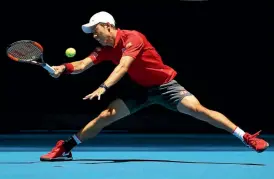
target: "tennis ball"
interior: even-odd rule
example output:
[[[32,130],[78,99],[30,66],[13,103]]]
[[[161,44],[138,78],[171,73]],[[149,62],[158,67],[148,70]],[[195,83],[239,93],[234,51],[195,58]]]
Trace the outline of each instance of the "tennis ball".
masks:
[[[76,54],[76,50],[73,48],[67,48],[65,52],[66,56],[70,58],[75,56]]]

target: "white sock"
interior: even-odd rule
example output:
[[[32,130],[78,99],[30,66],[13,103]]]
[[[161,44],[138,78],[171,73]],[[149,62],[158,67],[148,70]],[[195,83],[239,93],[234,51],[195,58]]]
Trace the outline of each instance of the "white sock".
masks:
[[[79,138],[75,135],[72,136],[75,141],[76,141],[77,145],[80,144],[81,144],[81,142]]]
[[[234,130],[233,135],[235,136],[243,141],[244,140],[243,137],[245,133],[243,130],[238,127]]]

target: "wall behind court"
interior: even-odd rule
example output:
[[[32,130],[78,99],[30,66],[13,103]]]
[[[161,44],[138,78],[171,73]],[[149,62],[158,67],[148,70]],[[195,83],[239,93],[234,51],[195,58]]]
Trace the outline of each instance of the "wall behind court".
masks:
[[[261,129],[267,133],[273,133],[272,124],[272,106],[273,92],[271,71],[270,52],[268,46],[270,31],[269,10],[265,7],[256,7],[258,13],[254,14],[253,7],[234,7],[233,12],[220,7],[210,15],[207,2],[179,2],[166,4],[150,5],[136,4],[128,5],[120,4],[120,8],[115,8],[102,2],[95,5],[93,1],[89,4],[75,3],[73,10],[69,4],[53,5],[45,1],[39,12],[40,22],[29,18],[33,12],[20,13],[16,10],[22,7],[31,8],[26,4],[14,8],[14,16],[9,16],[5,23],[6,36],[3,41],[4,45],[20,39],[33,39],[43,44],[45,51],[45,58],[49,64],[56,65],[84,58],[98,45],[92,38],[81,31],[81,25],[87,22],[92,14],[102,10],[106,10],[115,16],[118,27],[124,29],[135,29],[144,33],[162,56],[165,63],[173,67],[178,73],[177,80],[200,100],[202,104],[209,108],[222,112],[244,129],[254,132]],[[2,85],[3,95],[1,114],[4,124],[0,126],[0,132],[14,132],[22,130],[78,130],[107,106],[110,101],[115,97],[116,92],[130,93],[126,88],[133,84],[127,76],[118,84],[102,97],[102,101],[83,101],[82,98],[93,91],[106,79],[115,66],[107,62],[100,64],[84,73],[75,76],[65,75],[58,79],[53,79],[44,71],[39,68],[23,64],[13,63],[4,56],[5,60],[5,73]],[[221,133],[224,132],[189,116],[169,111],[159,106],[152,106],[105,128],[107,130],[135,132],[202,133]],[[75,58],[69,59],[64,56],[64,50],[69,47],[76,47],[77,53]]]

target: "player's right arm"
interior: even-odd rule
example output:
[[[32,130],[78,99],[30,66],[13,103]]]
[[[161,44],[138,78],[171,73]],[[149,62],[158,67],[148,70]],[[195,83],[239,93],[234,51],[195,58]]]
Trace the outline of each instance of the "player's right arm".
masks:
[[[89,56],[85,58],[85,59],[68,63],[61,65],[64,69],[63,71],[67,71],[67,73],[74,74],[78,74],[83,72],[88,69],[94,65],[92,58]]]
[[[97,47],[90,55],[82,60],[72,62],[63,64],[59,66],[53,66],[54,70],[56,71],[55,74],[51,75],[52,76],[56,78],[58,78],[62,73],[71,74],[77,74],[81,73],[85,71],[96,64],[97,64],[105,60],[107,60],[109,55],[110,49],[106,48],[101,48]]]

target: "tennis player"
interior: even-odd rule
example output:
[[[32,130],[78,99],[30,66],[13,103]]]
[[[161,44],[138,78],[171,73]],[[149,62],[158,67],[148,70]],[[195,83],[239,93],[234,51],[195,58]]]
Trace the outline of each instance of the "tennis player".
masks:
[[[219,112],[207,108],[200,103],[198,99],[175,80],[177,72],[172,68],[164,64],[161,57],[156,50],[142,33],[134,30],[124,30],[120,29],[115,26],[115,21],[112,15],[103,11],[97,13],[92,16],[87,24],[82,25],[82,30],[86,33],[92,34],[94,38],[101,44],[101,47],[97,47],[88,57],[82,60],[64,64],[52,67],[57,71],[52,77],[58,78],[62,74],[78,74],[105,60],[110,60],[117,65],[108,78],[93,92],[85,96],[84,100],[98,99],[122,78],[127,73],[134,82],[140,86],[140,90],[132,91],[132,96],[118,98],[111,102],[107,108],[100,113],[97,117],[93,119],[77,133],[71,136],[66,140],[59,140],[54,148],[48,153],[40,157],[40,161],[65,160],[72,160],[72,149],[83,142],[94,137],[105,127],[122,118],[134,113],[143,108],[153,104],[158,104],[174,111],[192,116],[197,119],[204,121],[216,127],[224,130],[234,135],[246,145],[258,152],[262,152],[270,146],[265,140],[258,138],[260,131],[252,135],[244,131],[225,116]]]

